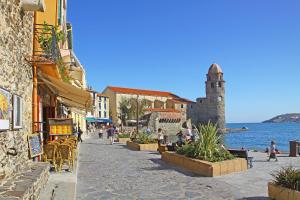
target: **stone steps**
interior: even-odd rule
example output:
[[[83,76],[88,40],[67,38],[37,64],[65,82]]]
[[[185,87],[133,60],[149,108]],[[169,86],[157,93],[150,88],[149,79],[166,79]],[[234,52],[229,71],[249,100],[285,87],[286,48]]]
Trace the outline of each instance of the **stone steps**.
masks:
[[[19,173],[14,174],[13,176],[6,180],[1,183],[0,188],[0,200],[35,200],[39,199],[39,195],[42,188],[44,187],[48,180],[50,167],[48,163],[34,162],[29,164],[29,165],[26,169]]]

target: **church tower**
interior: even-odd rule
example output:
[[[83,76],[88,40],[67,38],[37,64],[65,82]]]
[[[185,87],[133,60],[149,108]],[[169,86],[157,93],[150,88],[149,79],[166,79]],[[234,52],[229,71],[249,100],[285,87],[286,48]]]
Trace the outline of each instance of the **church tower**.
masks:
[[[225,82],[223,78],[223,73],[221,67],[217,64],[213,63],[210,67],[208,71],[206,84],[207,112],[207,116],[210,120],[212,122],[218,125],[220,132],[225,132]]]

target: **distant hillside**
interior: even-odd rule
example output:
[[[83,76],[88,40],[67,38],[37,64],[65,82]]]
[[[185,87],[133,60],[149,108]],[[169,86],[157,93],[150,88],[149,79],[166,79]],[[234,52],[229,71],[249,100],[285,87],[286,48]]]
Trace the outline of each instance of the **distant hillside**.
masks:
[[[263,123],[277,123],[292,122],[300,122],[300,113],[294,113],[290,114],[285,114],[277,116],[269,120],[264,121]]]

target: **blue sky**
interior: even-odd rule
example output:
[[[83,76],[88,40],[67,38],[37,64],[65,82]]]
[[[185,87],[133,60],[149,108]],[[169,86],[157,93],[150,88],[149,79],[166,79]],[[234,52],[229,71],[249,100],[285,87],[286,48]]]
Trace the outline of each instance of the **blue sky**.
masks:
[[[226,84],[226,116],[227,122],[259,122],[279,114],[294,112],[300,112],[300,77],[300,0],[166,0],[85,0],[84,3],[79,1],[68,1],[68,20],[73,24],[74,42],[74,48],[77,56],[86,69],[88,83],[95,89],[101,92],[107,85],[169,91],[192,100],[205,95],[205,80],[207,71],[212,62],[216,62],[222,67]]]

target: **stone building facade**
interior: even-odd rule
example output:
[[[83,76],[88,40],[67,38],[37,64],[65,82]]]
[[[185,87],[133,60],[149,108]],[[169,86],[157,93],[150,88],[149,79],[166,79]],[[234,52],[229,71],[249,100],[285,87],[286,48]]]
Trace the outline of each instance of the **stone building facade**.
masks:
[[[192,121],[193,124],[206,123],[210,121],[218,126],[220,133],[225,132],[225,93],[225,82],[223,78],[223,73],[221,67],[217,64],[212,64],[208,71],[206,85],[206,97],[202,98],[197,98],[196,102],[189,104],[188,109],[188,116]]]
[[[10,130],[0,132],[0,178],[5,174],[6,177],[17,171],[19,171],[28,159],[27,134],[32,132],[32,81],[31,77],[32,75],[31,68],[25,60],[24,56],[32,54],[33,20],[34,15],[33,12],[26,12],[21,10],[18,0],[8,0],[0,2],[0,72],[0,87],[10,92],[10,94],[15,94],[20,96],[23,100],[23,128],[16,130],[12,130],[12,126],[10,126]],[[17,152],[16,156],[7,155],[8,150],[13,149]],[[12,107],[12,101],[10,105]]]
[[[27,135],[32,133],[32,68],[25,59],[25,57],[32,54],[33,42],[33,30],[34,12],[30,11],[23,11],[20,0],[1,0],[0,3],[0,88],[9,92],[10,96],[10,100],[9,105],[10,109],[10,124],[8,129],[2,129],[0,132],[0,199],[39,199],[38,195],[41,189],[47,182],[49,175],[49,164],[32,162],[29,158]],[[21,124],[21,128],[15,129],[12,124],[13,120],[12,110],[13,104],[13,95],[17,95],[22,98]]]

